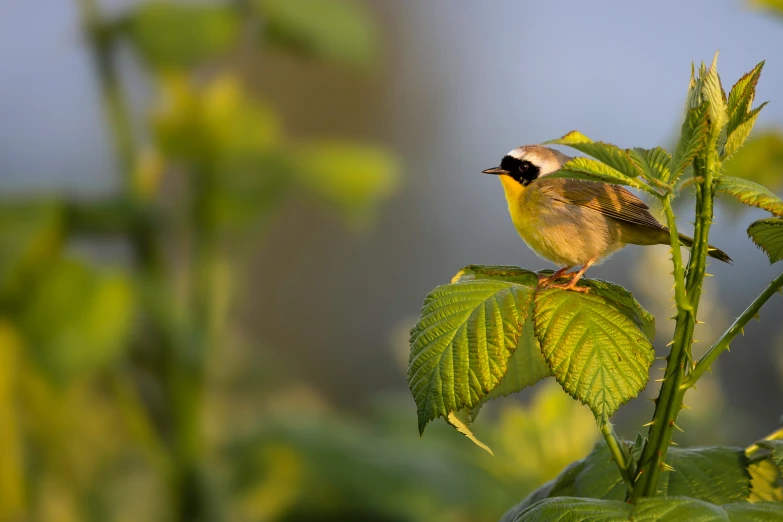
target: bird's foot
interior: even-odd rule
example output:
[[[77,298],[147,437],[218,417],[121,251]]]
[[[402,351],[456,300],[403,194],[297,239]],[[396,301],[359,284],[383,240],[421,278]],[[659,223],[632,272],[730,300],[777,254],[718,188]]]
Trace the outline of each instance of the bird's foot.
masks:
[[[565,267],[557,271],[550,276],[546,276],[538,275],[538,283],[539,287],[546,287],[552,285],[556,280],[561,279],[571,280],[578,273],[565,273],[572,267]]]
[[[581,293],[589,293],[590,288],[585,286],[576,286],[577,280],[573,280],[569,283],[565,284],[548,284],[541,287],[544,288],[555,288],[564,290],[568,291],[569,290]]]

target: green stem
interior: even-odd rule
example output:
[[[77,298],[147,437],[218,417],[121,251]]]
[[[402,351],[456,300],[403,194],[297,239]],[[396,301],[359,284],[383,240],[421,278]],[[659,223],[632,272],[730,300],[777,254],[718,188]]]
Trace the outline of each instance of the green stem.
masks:
[[[686,273],[684,293],[682,289],[682,262],[679,253],[679,242],[670,203],[664,202],[664,208],[669,222],[676,287],[680,287],[675,296],[678,311],[672,348],[667,358],[667,364],[659,396],[655,401],[656,407],[638,466],[631,500],[657,495],[660,472],[665,468],[665,459],[670,445],[685,391],[681,387],[692,359],[691,348],[703,280],[705,273],[709,231],[712,221],[713,205],[713,174],[717,168],[715,146],[708,144],[703,151],[703,157],[694,160],[694,176],[703,178],[702,182],[696,183],[697,193],[697,210],[694,234],[694,240]]]
[[[732,341],[738,334],[743,332],[745,326],[752,318],[756,316],[763,305],[771,298],[773,294],[779,291],[783,288],[783,273],[773,280],[762,293],[758,296],[698,361],[687,379],[681,386],[684,391],[694,386],[700,377],[704,374],[723,351],[728,349]]]
[[[606,441],[607,445],[618,468],[630,496],[633,491],[633,482],[629,470],[629,462],[623,449],[622,444],[618,438],[611,423],[605,420],[599,422],[600,429]]]
[[[690,303],[686,297],[685,280],[685,271],[682,256],[681,245],[679,239],[679,234],[677,229],[676,222],[671,203],[671,196],[662,199],[664,212],[669,230],[670,234],[670,242],[672,246],[672,253],[673,273],[675,280],[675,299],[679,310],[692,310]]]

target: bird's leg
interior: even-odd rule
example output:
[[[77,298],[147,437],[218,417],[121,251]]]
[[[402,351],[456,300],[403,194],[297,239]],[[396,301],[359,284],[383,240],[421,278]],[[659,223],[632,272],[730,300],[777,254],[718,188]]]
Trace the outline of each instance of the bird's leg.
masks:
[[[547,286],[550,288],[559,288],[565,290],[571,290],[583,293],[589,293],[589,287],[577,287],[576,284],[581,278],[589,267],[597,260],[595,258],[589,260],[579,271],[573,274],[573,277],[569,283],[565,284],[548,284]]]
[[[575,273],[569,274],[565,273],[573,267],[571,266],[567,266],[562,268],[561,268],[551,275],[547,277],[543,276],[539,276],[538,283],[540,287],[545,287],[553,283],[560,278],[571,278],[575,276]]]

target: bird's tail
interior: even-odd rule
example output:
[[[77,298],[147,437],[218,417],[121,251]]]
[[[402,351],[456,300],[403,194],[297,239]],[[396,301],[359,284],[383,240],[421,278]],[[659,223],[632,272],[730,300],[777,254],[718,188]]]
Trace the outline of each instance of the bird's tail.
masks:
[[[708,248],[708,254],[709,256],[724,262],[731,264],[733,260],[724,252],[716,247],[709,245]],[[679,238],[682,244],[687,247],[691,247],[693,244],[693,239],[683,234],[679,234]]]

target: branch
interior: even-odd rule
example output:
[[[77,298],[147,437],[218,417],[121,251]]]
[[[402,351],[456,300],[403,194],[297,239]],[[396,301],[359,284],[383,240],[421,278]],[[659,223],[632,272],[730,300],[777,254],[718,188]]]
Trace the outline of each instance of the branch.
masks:
[[[615,432],[611,423],[604,419],[598,422],[611,454],[616,463],[627,489],[629,497],[633,491],[633,483],[629,471],[629,463],[623,450],[622,445]]]
[[[675,299],[679,310],[689,311],[693,308],[690,302],[686,297],[685,282],[685,273],[678,230],[677,231],[676,221],[671,204],[671,197],[662,198],[663,207],[670,233],[670,240],[672,247],[672,253],[673,273],[675,280]]]
[[[770,298],[775,293],[780,291],[783,286],[783,273],[781,273],[748,307],[700,359],[696,364],[694,369],[686,380],[680,387],[684,390],[693,387],[698,379],[709,369],[711,365],[723,351],[729,348],[731,342],[738,334],[743,332],[745,326],[753,317],[757,316],[760,309]]]

